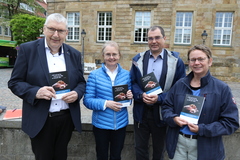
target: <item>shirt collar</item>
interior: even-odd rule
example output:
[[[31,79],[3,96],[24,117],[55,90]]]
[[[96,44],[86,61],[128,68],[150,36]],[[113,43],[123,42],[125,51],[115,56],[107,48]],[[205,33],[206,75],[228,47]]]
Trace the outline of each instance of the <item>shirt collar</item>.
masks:
[[[112,73],[106,66],[107,65],[104,65],[107,73],[117,74],[118,70],[118,64],[116,68]]]
[[[157,56],[161,59],[165,58],[164,57],[164,49],[162,49],[162,52]],[[150,54],[149,57],[152,57],[152,52],[150,50]]]
[[[58,54],[59,56],[64,53],[63,50],[63,44],[59,49],[59,53]],[[50,49],[48,45],[47,46],[46,37],[44,42],[45,44],[45,49],[48,49],[50,52]]]

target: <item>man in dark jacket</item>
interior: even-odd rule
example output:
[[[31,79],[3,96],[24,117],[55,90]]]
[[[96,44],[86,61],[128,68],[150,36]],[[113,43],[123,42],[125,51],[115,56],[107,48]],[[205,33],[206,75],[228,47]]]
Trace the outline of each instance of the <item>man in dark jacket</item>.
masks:
[[[166,95],[168,91],[176,81],[185,76],[185,66],[182,60],[178,56],[178,52],[171,52],[163,48],[166,39],[164,31],[162,27],[158,26],[154,26],[149,28],[148,35],[148,43],[150,50],[137,54],[133,59],[131,71],[132,85],[132,90],[134,97],[134,105],[133,110],[134,124],[135,140],[136,160],[149,160],[148,146],[150,134],[152,138],[153,152],[153,160],[158,160],[163,159],[165,145],[166,127],[165,123],[161,119],[161,106]],[[154,73],[163,91],[161,94],[149,95],[146,94],[142,85],[141,79],[140,78],[152,72]]]
[[[21,44],[18,52],[18,56],[10,79],[8,85],[12,92],[23,100],[22,130],[30,136],[33,153],[35,154],[36,160],[51,160],[55,159],[60,160],[67,160],[67,146],[71,138],[72,132],[75,126],[77,131],[81,132],[80,107],[79,102],[83,95],[85,90],[85,80],[83,76],[83,71],[81,65],[81,56],[79,51],[63,43],[68,34],[66,18],[61,15],[61,14],[55,13],[48,16],[44,25],[44,32],[45,38]],[[61,98],[58,93],[52,86],[52,77],[61,80],[65,77],[68,84],[63,86],[69,89],[60,90],[60,92],[66,92]]]

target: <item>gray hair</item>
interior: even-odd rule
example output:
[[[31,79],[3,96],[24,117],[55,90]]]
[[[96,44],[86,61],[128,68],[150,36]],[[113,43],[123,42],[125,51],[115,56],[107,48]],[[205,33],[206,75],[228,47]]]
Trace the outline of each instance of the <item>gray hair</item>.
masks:
[[[62,14],[58,13],[52,13],[54,14],[50,14],[49,17],[48,15],[44,24],[45,25],[47,25],[49,21],[55,21],[61,23],[62,22],[66,24],[66,29],[67,27],[67,20]]]
[[[103,55],[106,47],[108,46],[115,47],[118,51],[119,55],[121,56],[119,44],[118,46],[117,42],[113,41],[107,41],[107,43],[106,41],[102,47],[102,55]]]

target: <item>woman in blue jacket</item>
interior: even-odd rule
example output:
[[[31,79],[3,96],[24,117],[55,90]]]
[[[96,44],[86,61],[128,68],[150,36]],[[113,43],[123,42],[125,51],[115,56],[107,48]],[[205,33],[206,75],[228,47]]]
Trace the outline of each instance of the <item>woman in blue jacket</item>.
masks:
[[[227,84],[210,75],[209,68],[212,64],[212,54],[209,48],[203,45],[196,45],[188,51],[189,67],[192,71],[187,77],[183,78],[176,83],[169,92],[165,99],[162,111],[163,118],[169,127],[167,134],[166,147],[170,159],[175,160],[222,160],[225,158],[224,147],[222,140],[222,135],[229,135],[235,132],[239,127],[239,123],[238,110],[234,100],[230,89]],[[186,94],[190,94],[196,96],[205,97],[204,104],[197,124],[190,123],[179,116],[184,104],[184,99]]]
[[[113,41],[109,41],[104,44],[102,50],[102,54],[104,61],[101,68],[98,69],[91,72],[88,78],[85,95],[83,101],[85,106],[89,109],[93,110],[92,117],[93,131],[95,138],[96,144],[97,160],[121,160],[121,152],[123,148],[124,144],[126,128],[128,124],[128,114],[127,107],[121,107],[122,103],[117,102],[113,100],[113,96],[112,87],[119,85],[128,85],[128,89],[126,96],[128,99],[132,99],[133,96],[131,90],[130,76],[129,71],[125,70],[120,66],[119,62],[121,55],[119,47],[117,43]],[[108,151],[110,147],[110,156],[108,159]]]

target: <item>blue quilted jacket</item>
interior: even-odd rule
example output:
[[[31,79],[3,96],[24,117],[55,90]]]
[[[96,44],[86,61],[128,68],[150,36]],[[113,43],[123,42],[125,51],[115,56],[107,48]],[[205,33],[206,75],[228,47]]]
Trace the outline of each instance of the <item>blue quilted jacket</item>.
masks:
[[[92,117],[92,124],[96,127],[102,129],[117,130],[124,127],[128,125],[128,114],[127,107],[123,107],[120,112],[115,112],[115,111],[109,108],[104,109],[104,105],[106,100],[113,100],[112,87],[111,79],[110,78],[106,72],[106,70],[103,63],[102,63],[102,67],[98,69],[91,72],[89,76],[87,81],[86,92],[83,101],[84,105],[89,109],[93,110]],[[118,64],[118,72],[115,79],[114,84],[115,85],[121,85],[128,84],[130,90],[131,88],[131,83],[130,75],[129,71],[128,71],[124,69]]]

